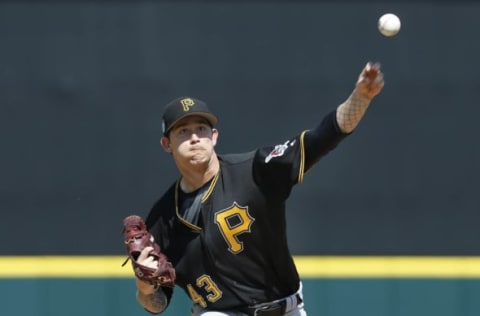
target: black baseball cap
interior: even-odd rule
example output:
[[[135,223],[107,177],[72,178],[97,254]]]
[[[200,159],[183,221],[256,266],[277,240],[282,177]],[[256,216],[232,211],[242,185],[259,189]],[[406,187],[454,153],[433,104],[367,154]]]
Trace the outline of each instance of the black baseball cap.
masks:
[[[216,116],[212,113],[205,102],[191,97],[181,97],[171,101],[165,106],[163,114],[162,125],[162,133],[166,136],[172,127],[181,119],[188,116],[200,116],[204,118],[209,122],[212,127],[215,126],[218,120]]]

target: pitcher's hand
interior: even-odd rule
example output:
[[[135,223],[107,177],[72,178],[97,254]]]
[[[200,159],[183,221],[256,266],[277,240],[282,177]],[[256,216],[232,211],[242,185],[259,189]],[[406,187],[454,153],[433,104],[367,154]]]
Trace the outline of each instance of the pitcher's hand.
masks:
[[[371,100],[381,91],[384,86],[384,81],[380,63],[376,63],[368,62],[360,74],[357,81],[354,93],[361,97]]]

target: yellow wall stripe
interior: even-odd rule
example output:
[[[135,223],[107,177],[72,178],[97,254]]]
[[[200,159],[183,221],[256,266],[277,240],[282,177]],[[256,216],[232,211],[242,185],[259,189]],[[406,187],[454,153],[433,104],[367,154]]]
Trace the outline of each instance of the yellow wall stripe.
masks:
[[[101,278],[106,277],[124,277],[133,276],[130,261],[123,267],[121,266],[128,256],[125,256],[54,256],[0,256],[0,277],[6,278],[37,277],[97,277]]]
[[[371,257],[296,257],[295,259],[300,273],[302,277],[310,277],[314,278],[318,277],[345,278],[480,278],[480,257],[390,257],[375,256]]]
[[[303,278],[480,278],[480,257],[421,257],[385,256],[296,256],[295,259],[299,272]],[[127,256],[0,256],[0,278],[127,278],[134,276],[129,262],[125,267],[120,266],[125,260]]]

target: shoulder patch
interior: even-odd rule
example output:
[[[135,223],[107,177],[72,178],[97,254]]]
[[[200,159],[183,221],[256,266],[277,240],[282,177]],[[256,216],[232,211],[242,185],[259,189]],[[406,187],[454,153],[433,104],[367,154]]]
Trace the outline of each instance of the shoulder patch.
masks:
[[[295,144],[295,140],[289,144],[290,141],[287,141],[283,144],[276,145],[274,148],[265,159],[265,163],[268,163],[272,158],[277,157],[283,156],[283,155],[288,148],[289,146],[293,146]]]

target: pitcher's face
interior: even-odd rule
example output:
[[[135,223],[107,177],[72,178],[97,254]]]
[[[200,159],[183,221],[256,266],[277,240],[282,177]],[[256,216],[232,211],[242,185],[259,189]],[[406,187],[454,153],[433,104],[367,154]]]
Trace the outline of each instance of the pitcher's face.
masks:
[[[164,137],[162,139],[162,145],[166,151],[172,153],[173,156],[177,163],[202,164],[209,162],[214,152],[214,147],[216,144],[218,134],[217,130],[211,127],[207,120],[198,116],[191,116],[183,119],[174,125],[170,131],[168,138]]]

